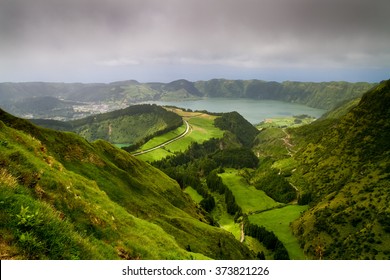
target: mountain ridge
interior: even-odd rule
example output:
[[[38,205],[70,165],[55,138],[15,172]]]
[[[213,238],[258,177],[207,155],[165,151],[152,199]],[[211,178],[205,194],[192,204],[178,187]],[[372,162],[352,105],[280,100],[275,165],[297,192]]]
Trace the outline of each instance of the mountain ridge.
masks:
[[[18,83],[0,83],[0,101],[4,109],[14,114],[20,114],[15,107],[15,103],[27,98],[37,98],[45,96],[50,96],[62,100],[93,103],[97,104],[102,103],[129,104],[148,101],[165,100],[181,100],[219,97],[234,98],[267,99],[298,103],[321,109],[330,109],[342,101],[359,97],[365,92],[377,84],[372,83],[326,82],[319,83],[286,81],[281,83],[258,80],[237,80],[215,79],[207,81],[200,81],[192,82],[182,79],[168,83],[142,83],[132,80],[115,82],[106,84],[100,83],[83,84],[79,83],[46,83],[42,82]],[[54,104],[50,110],[57,109]],[[27,110],[24,114],[32,114]]]
[[[94,141],[100,139],[105,140],[113,144],[118,144],[130,146],[144,142],[153,137],[164,133],[171,130],[175,129],[183,124],[182,118],[176,114],[156,105],[142,104],[130,106],[126,108],[105,113],[94,115],[80,119],[69,121],[61,121],[42,119],[32,119],[31,122],[43,127],[64,131],[70,131],[78,134],[90,141]]]

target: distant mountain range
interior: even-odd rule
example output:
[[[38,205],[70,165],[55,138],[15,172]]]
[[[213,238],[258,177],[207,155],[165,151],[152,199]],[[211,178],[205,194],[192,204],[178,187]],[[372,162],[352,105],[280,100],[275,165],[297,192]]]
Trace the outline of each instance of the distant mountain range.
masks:
[[[122,108],[132,104],[148,101],[164,100],[164,101],[220,97],[231,98],[265,99],[299,103],[312,107],[324,109],[331,109],[341,102],[359,97],[375,85],[370,83],[326,82],[321,83],[303,82],[270,82],[259,80],[236,80],[214,79],[213,80],[192,82],[185,80],[179,80],[168,83],[140,83],[133,80],[117,82],[107,84],[99,83],[86,84],[76,83],[49,83],[39,82],[17,83],[0,83],[0,107],[15,115],[32,118],[48,118],[61,117],[65,119],[79,118],[85,116],[77,112],[76,106],[81,103],[96,104],[110,104],[112,110]],[[106,111],[97,111],[96,113]]]

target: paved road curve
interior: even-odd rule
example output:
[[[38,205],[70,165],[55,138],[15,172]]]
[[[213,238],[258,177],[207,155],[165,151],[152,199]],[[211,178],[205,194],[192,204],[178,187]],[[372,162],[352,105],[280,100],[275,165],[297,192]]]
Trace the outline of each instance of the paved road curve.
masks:
[[[149,149],[134,153],[131,155],[136,156],[141,155],[155,150],[163,147],[169,144],[182,138],[188,134],[190,130],[190,126],[188,122],[186,120],[182,120],[184,121],[186,125],[186,129],[183,133],[178,136],[167,141],[159,145]]]

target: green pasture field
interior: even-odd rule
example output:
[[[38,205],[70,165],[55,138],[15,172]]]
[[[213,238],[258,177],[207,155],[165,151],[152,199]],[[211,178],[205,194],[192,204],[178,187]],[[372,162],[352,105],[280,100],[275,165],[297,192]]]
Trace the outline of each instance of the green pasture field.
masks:
[[[218,221],[220,227],[227,231],[232,233],[238,241],[239,240],[240,240],[241,235],[240,224],[234,222],[234,217],[225,212],[223,212],[220,217]]]
[[[283,117],[266,119],[265,121],[257,125],[257,128],[262,129],[260,128],[278,127],[276,128],[289,127],[296,127],[311,123],[315,120],[315,117],[306,116],[301,118],[293,117]]]
[[[238,170],[232,169],[226,169],[225,173],[219,174],[223,181],[226,186],[232,191],[237,203],[242,209],[243,212],[249,214],[257,211],[261,211],[277,207],[281,205],[280,203],[276,202],[262,191],[257,189],[253,186],[249,185],[243,177],[238,174]]]
[[[221,138],[223,135],[223,131],[216,127],[215,127],[213,123],[215,118],[210,118],[203,116],[194,117],[187,120],[191,126],[190,131],[185,137],[166,146],[170,151],[174,152],[181,151],[185,151],[189,147],[192,142],[196,142],[201,143],[212,138]]]
[[[249,221],[260,226],[264,226],[268,230],[273,231],[278,238],[284,245],[289,253],[290,259],[306,259],[305,255],[299,245],[297,238],[293,235],[290,227],[290,223],[295,220],[300,216],[303,211],[307,210],[308,206],[292,205],[284,206],[286,207],[271,210],[249,216]]]
[[[137,158],[150,163],[154,161],[162,159],[170,155],[173,155],[173,153],[167,150],[166,147],[163,147],[152,151],[151,152],[140,155],[137,156]]]
[[[224,200],[224,195],[214,194],[214,198],[216,199],[216,206],[212,213],[213,217],[218,223],[220,227],[234,235],[237,240],[241,240],[241,232],[240,223],[235,223],[233,216],[227,213],[226,206]],[[273,253],[264,247],[265,246],[256,239],[252,237],[245,235],[244,242],[243,242],[248,248],[256,253],[264,252],[266,259],[273,259]]]
[[[186,150],[192,142],[196,142],[201,143],[212,138],[221,138],[224,132],[218,128],[214,126],[214,120],[217,116],[212,116],[207,114],[195,112],[185,112],[176,108],[174,111],[183,117],[184,120],[187,120],[190,125],[190,132],[184,137],[167,145],[162,148],[137,156],[142,160],[150,162],[161,159],[176,152],[181,152]],[[165,134],[153,138],[143,145],[138,151],[140,151],[155,147],[171,139],[176,137],[184,132],[186,128],[185,123],[181,127]]]
[[[225,199],[224,195],[213,193],[213,196],[215,200],[216,204],[215,208],[212,210],[211,214],[213,218],[217,221],[220,227],[229,232],[232,233],[237,240],[240,240],[240,224],[234,222],[234,217],[231,215],[227,213]]]
[[[140,148],[139,151],[140,151],[152,148],[170,140],[171,139],[176,137],[180,135],[185,132],[186,128],[186,124],[183,124],[183,125],[174,130],[168,132],[162,135],[155,137],[151,139]]]
[[[119,144],[113,143],[111,144],[118,148],[128,147],[128,146],[132,144],[128,143],[123,143]]]
[[[196,190],[189,186],[190,187],[185,188],[184,191],[186,193],[191,197],[191,199],[197,203],[199,203],[203,200],[203,196],[199,194]]]

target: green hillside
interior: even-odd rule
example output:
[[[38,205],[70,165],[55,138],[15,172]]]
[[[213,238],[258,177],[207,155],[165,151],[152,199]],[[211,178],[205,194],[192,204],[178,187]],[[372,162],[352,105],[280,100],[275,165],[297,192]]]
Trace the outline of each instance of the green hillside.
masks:
[[[127,108],[72,121],[64,122],[49,120],[31,120],[36,124],[48,128],[66,131],[72,131],[82,136],[89,141],[94,141],[100,139],[105,140],[114,144],[120,144],[123,146],[128,146],[143,142],[153,137],[174,129],[182,125],[182,121],[181,117],[174,113],[166,110],[159,106],[146,104],[131,106]]]
[[[294,157],[298,164],[290,180],[301,190],[301,194],[311,198],[310,209],[298,220],[294,224],[294,231],[299,238],[306,253],[316,258],[341,259],[390,259],[390,187],[390,105],[390,81],[385,81],[365,94],[357,106],[339,119],[330,119],[320,120],[309,125],[291,131],[295,142],[297,151]]]
[[[59,99],[55,97],[49,96],[45,96],[41,97],[28,97],[16,102],[12,105],[10,109],[14,112],[19,115],[23,115],[27,112],[37,118],[44,118],[48,112],[55,112],[56,117],[66,117],[70,114],[74,112],[73,105],[77,105],[77,102],[65,101]]]
[[[363,83],[333,82],[312,83],[314,82],[295,82],[287,81],[282,83],[257,80],[236,80],[214,79],[207,81],[200,81],[195,83],[196,88],[207,97],[225,97],[278,100],[289,102],[293,102],[307,105],[311,107],[325,109],[331,109],[343,101],[359,97],[375,84]]]
[[[221,138],[225,132],[214,125],[214,120],[218,117],[202,112],[188,112],[178,108],[170,107],[166,107],[164,108],[171,111],[182,117],[183,120],[188,122],[190,128],[187,134],[183,137],[160,148],[144,154],[138,155],[140,159],[151,162],[162,159],[168,156],[172,156],[176,153],[185,151],[194,142],[201,143],[212,138]],[[160,145],[180,135],[186,131],[186,125],[184,122],[183,125],[176,129],[152,138],[139,148],[137,152],[143,151]]]
[[[194,259],[204,258],[227,259],[243,259],[252,258],[251,253],[228,233],[221,229],[209,225],[203,213],[180,188],[177,183],[155,168],[102,140],[91,143],[73,133],[56,131],[40,128],[24,120],[16,118],[0,110],[0,245],[2,259]]]
[[[225,113],[220,116],[222,117],[216,118],[214,122],[216,127],[220,128],[220,129],[229,131],[234,134],[242,145],[247,147],[251,147],[255,138],[258,133],[258,130],[246,120],[237,112],[232,112],[230,113]]]
[[[322,116],[321,115],[321,119],[331,118],[336,119],[341,117],[345,115],[351,110],[358,105],[361,99],[362,98],[355,98],[355,99],[343,101],[337,106],[331,110],[327,112]]]

